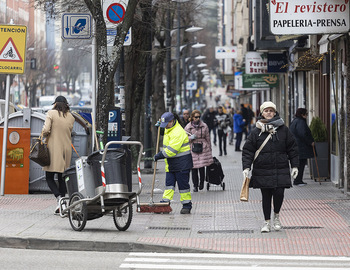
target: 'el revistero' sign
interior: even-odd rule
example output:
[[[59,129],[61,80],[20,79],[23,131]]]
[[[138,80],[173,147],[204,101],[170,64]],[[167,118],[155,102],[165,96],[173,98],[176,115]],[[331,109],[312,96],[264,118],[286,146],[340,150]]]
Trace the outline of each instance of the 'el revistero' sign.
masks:
[[[350,23],[349,20],[350,15],[349,8],[349,0],[288,0],[287,1],[271,0],[269,5],[270,21],[270,29],[272,33],[276,35],[307,34],[343,33],[348,32]]]

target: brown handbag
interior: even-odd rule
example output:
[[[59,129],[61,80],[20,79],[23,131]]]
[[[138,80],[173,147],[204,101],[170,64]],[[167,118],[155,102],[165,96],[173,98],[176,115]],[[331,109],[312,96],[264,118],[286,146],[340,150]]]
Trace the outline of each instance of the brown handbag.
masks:
[[[47,143],[43,141],[42,135],[39,135],[41,136],[32,139],[32,141],[30,149],[29,159],[37,163],[42,167],[51,165],[50,164],[50,157],[49,150],[47,147]]]
[[[242,185],[240,196],[240,201],[248,202],[249,198],[249,190],[250,178],[246,177],[243,182]],[[254,162],[257,157],[272,135],[271,136],[271,132],[264,141],[263,143],[257,151],[256,151],[253,162]]]

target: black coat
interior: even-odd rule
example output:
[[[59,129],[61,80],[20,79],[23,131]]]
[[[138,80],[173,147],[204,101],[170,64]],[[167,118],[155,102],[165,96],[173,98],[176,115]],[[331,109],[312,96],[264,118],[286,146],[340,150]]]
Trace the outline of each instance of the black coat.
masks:
[[[294,118],[289,128],[296,140],[298,146],[299,154],[299,159],[306,159],[314,157],[313,149],[311,144],[315,141],[314,140],[312,136],[311,131],[308,126],[305,119],[301,117],[298,117]]]
[[[287,127],[284,125],[278,128],[276,132],[263,148],[255,161],[253,162],[255,153],[260,147],[268,135],[268,133],[264,132],[259,136],[261,130],[257,128],[254,128],[244,144],[242,155],[242,161],[243,169],[251,168],[252,163],[253,165],[250,186],[254,188],[272,188],[281,187],[288,188],[292,186],[291,179],[289,162],[291,163],[291,167],[298,167],[299,163],[298,154],[298,150],[296,142],[293,136]]]

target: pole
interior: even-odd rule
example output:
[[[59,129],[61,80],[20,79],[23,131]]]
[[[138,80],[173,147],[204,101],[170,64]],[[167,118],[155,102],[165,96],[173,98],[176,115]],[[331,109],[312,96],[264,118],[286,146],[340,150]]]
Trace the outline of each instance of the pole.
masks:
[[[8,128],[8,124],[9,104],[10,84],[10,75],[7,75],[6,80],[6,84],[5,113],[4,121],[3,136],[2,158],[1,167],[1,188],[0,195],[4,197],[5,181],[6,159],[7,153],[7,146]]]
[[[167,110],[172,113],[171,102],[171,42],[170,29],[171,25],[170,16],[170,8],[168,5],[167,12],[167,25],[165,33],[166,35],[166,77],[167,81],[166,88],[166,102]]]
[[[176,62],[177,60],[176,67],[176,111],[179,113],[181,110],[180,82],[180,4],[181,3],[177,2],[177,37],[176,56]]]
[[[96,39],[95,34],[96,36],[96,30],[95,29],[96,25],[94,20],[92,20],[92,28],[93,30],[94,28],[95,32],[92,36],[92,110],[93,118],[96,119]],[[91,139],[92,145],[92,149],[94,149],[94,145],[95,135],[93,131],[92,134],[92,141]]]
[[[182,56],[183,68],[183,95],[186,106],[186,109],[188,109],[188,99],[186,85],[186,67],[185,58],[185,54],[184,51]]]
[[[124,71],[124,45],[121,50],[120,60],[119,65],[119,84],[118,86],[119,90],[120,108],[122,113],[125,113],[125,90]]]
[[[148,27],[147,47],[146,66],[145,89],[145,107],[144,130],[144,134],[145,156],[146,158],[144,162],[144,168],[152,168],[152,145],[151,122],[151,104],[150,99],[152,84],[152,38],[153,40],[152,33],[152,28]],[[148,21],[150,27],[152,25],[152,3],[151,1],[147,9],[148,13],[149,13],[147,17],[150,19]]]

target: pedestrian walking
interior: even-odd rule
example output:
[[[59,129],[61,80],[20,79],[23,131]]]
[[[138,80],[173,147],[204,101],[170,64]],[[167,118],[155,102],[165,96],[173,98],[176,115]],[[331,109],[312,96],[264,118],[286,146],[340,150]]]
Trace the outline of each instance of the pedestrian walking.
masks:
[[[235,151],[241,151],[240,145],[242,140],[243,130],[245,127],[246,126],[246,122],[243,118],[242,112],[237,110],[233,117],[233,119],[234,125],[233,130],[236,135]]]
[[[204,123],[206,123],[209,129],[209,134],[213,133],[213,142],[216,147],[217,136],[216,131],[216,117],[217,111],[213,109],[215,108],[213,106],[209,106],[209,107],[204,113],[202,116],[202,119]]]
[[[216,116],[216,123],[218,132],[219,150],[219,156],[222,156],[222,154],[227,155],[227,151],[226,147],[227,141],[227,134],[229,131],[230,127],[230,120],[228,115],[223,112],[223,108],[224,107],[220,106],[218,108],[218,113]]]
[[[212,152],[209,130],[208,126],[202,121],[200,120],[201,114],[199,110],[195,110],[191,113],[190,122],[186,125],[185,130],[188,134],[191,146],[191,151],[193,163],[192,173],[193,191],[198,193],[198,187],[200,191],[204,188],[205,174],[205,167],[209,166],[213,163]]]
[[[248,177],[251,166],[253,165],[252,176],[251,175],[250,187],[261,189],[262,199],[262,205],[265,222],[261,230],[262,233],[270,232],[271,228],[270,221],[272,202],[273,199],[273,209],[274,213],[273,222],[273,228],[277,231],[281,229],[281,224],[279,215],[283,202],[285,189],[292,187],[291,180],[291,174],[294,179],[298,176],[298,167],[299,163],[298,154],[298,148],[294,137],[288,128],[284,124],[284,122],[276,110],[276,105],[270,101],[266,101],[260,107],[261,112],[255,127],[248,137],[244,145],[242,155],[243,177]],[[261,150],[260,147],[268,136],[270,137],[265,145]],[[290,174],[290,162],[292,169]],[[253,158],[258,154],[255,160]]]
[[[306,108],[298,108],[296,111],[295,116],[289,128],[296,140],[298,146],[299,154],[299,158],[298,175],[296,179],[294,180],[293,185],[300,186],[304,186],[308,183],[303,182],[303,176],[306,163],[308,158],[312,158],[314,155],[313,153],[314,139],[311,133],[311,131],[306,122],[306,119],[308,115]]]
[[[46,139],[50,155],[50,165],[43,167],[46,175],[46,181],[51,191],[57,199],[58,205],[60,199],[66,195],[66,186],[62,176],[62,174],[70,165],[72,153],[72,142],[71,135],[75,119],[71,113],[67,100],[64,96],[58,96],[53,104],[53,109],[48,111],[46,117],[42,130],[42,134]],[[56,173],[58,177],[58,186],[55,182],[54,177]],[[59,204],[55,210],[56,215],[59,213]]]
[[[181,117],[179,118],[181,119],[180,123],[183,128],[188,124],[190,120],[189,121],[190,115],[190,111],[186,109],[182,111],[184,112],[183,113]]]
[[[241,106],[240,110],[241,110],[243,118],[246,122],[247,123],[249,123],[249,111],[244,105],[244,104],[239,105]],[[246,125],[243,129],[243,133],[245,134],[245,139],[246,139],[248,135],[248,130]]]
[[[255,113],[252,111],[251,106],[252,105],[248,105],[247,108],[248,112],[247,115],[246,124],[248,135],[250,134],[252,127],[252,123],[254,116],[255,118]]]
[[[165,159],[166,185],[163,195],[162,202],[170,202],[173,198],[175,191],[175,187],[177,182],[180,195],[180,200],[182,204],[181,214],[190,214],[192,207],[189,179],[190,171],[193,166],[191,151],[188,137],[185,131],[180,124],[179,118],[177,115],[170,112],[166,112],[161,117],[161,121],[160,128],[165,128],[163,140],[163,149],[154,156],[154,161],[161,159]]]
[[[228,133],[228,135],[229,145],[233,145],[234,133],[234,121],[233,117],[235,113],[235,110],[231,107],[229,107],[229,110],[228,114],[230,121],[230,129]]]

